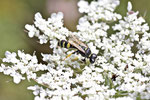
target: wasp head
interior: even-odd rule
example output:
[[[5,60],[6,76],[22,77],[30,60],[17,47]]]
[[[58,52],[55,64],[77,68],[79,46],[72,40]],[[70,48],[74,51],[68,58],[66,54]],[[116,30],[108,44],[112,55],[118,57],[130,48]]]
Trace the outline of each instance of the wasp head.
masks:
[[[94,63],[96,58],[97,58],[97,55],[93,53],[90,57],[90,63]]]

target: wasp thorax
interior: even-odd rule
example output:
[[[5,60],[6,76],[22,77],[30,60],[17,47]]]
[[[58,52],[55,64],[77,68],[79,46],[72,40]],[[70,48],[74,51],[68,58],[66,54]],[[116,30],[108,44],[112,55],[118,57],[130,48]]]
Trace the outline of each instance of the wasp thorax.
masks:
[[[88,56],[92,53],[91,52],[90,48],[86,48],[85,52],[85,56],[88,57],[90,57]]]

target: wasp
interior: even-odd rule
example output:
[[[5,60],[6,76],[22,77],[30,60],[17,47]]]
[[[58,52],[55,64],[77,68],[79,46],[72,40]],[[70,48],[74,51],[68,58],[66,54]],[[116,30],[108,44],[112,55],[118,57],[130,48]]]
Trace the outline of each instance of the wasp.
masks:
[[[77,49],[67,57],[71,56],[71,54],[76,54],[74,53],[81,54],[84,58],[85,56],[84,62],[86,58],[88,58],[90,62],[90,63],[94,63],[96,58],[97,58],[97,55],[94,53],[92,53],[89,47],[78,39],[76,36],[72,35],[71,36],[70,34],[69,39],[67,42],[66,40],[62,40],[58,42],[58,46],[69,49],[70,48]]]

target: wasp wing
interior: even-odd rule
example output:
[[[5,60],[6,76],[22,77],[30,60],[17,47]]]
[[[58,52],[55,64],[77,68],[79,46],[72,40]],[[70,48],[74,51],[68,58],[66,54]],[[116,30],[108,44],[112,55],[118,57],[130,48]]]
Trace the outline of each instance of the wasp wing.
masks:
[[[78,44],[71,39],[68,40],[69,43],[80,51],[84,53],[85,53],[85,50],[80,47],[79,44]]]
[[[83,46],[88,48],[88,46],[82,42],[75,36],[71,34],[69,37],[70,40],[71,38],[71,40],[76,42],[78,45]]]

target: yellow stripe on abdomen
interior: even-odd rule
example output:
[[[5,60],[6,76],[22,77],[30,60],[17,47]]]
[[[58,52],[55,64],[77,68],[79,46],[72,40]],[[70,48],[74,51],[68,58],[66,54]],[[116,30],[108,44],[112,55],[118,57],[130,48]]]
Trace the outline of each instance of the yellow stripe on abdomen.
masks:
[[[70,48],[70,43],[67,43],[67,48]]]
[[[62,46],[65,48],[67,47],[65,47],[65,43],[64,41]]]

